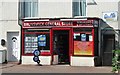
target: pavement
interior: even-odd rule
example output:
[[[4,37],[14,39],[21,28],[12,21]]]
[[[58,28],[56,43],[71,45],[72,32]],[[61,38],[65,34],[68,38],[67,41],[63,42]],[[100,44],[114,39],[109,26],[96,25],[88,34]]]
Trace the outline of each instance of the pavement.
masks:
[[[18,65],[17,63],[10,63],[6,64],[0,64],[0,69],[2,72],[3,73],[112,73],[111,70],[112,72],[112,67],[108,66],[93,67],[78,66],[63,65],[47,65],[49,66],[45,65],[41,66],[35,65],[21,65],[23,64]]]

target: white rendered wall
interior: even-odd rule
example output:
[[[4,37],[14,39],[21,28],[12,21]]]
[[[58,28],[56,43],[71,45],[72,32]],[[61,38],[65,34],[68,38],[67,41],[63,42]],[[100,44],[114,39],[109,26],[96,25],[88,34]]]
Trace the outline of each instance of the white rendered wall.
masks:
[[[39,0],[39,5],[38,3],[39,7],[38,12],[39,10],[38,14],[39,12],[39,17],[49,17],[47,18],[55,17],[53,18],[58,17],[72,17],[72,0]]]
[[[51,65],[51,56],[39,56],[40,62],[40,64],[45,65]],[[37,62],[34,62],[33,59],[34,56],[22,56],[22,64],[37,64]]]
[[[73,66],[94,66],[94,57],[83,57],[75,56],[71,56],[71,60],[70,63],[71,61],[70,65]]]
[[[1,2],[0,0],[0,31],[1,29],[0,36],[0,40],[3,39],[5,39],[7,43],[7,31],[8,32],[20,32],[20,26],[18,24],[18,1],[20,0],[9,0],[11,1],[6,0],[2,0]],[[0,49],[3,50],[1,49],[6,49],[6,46],[4,47],[0,45]]]
[[[7,33],[10,32],[19,32],[19,39],[20,37],[20,26],[18,24],[18,1],[20,0],[9,0],[11,1],[7,0],[1,0],[0,3],[0,31],[1,29],[0,36],[0,40],[3,39],[5,39],[6,43],[6,45],[5,46],[1,46],[0,44],[0,50],[7,50],[8,51],[7,44],[8,46]],[[21,49],[20,51],[20,48],[18,52],[20,53]],[[20,46],[20,41],[19,43],[19,48]],[[7,56],[6,57],[8,56],[8,52],[7,52]],[[0,42],[1,44],[1,40]],[[7,59],[9,58],[5,58]],[[19,56],[20,58],[20,55]]]
[[[117,11],[118,13],[119,14],[118,9],[118,1],[120,0],[93,0],[97,3],[94,5],[87,5],[87,16],[90,17],[88,16],[95,17],[104,18],[102,16],[104,11],[105,12]],[[115,29],[118,29],[118,21],[117,19],[117,21],[111,21],[113,22],[107,21],[106,20],[107,24],[108,24]],[[118,15],[118,17],[119,20],[119,17]]]

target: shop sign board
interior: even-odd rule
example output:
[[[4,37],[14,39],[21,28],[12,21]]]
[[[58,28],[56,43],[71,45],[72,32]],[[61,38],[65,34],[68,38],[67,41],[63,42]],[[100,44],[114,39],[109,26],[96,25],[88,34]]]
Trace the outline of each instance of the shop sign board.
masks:
[[[70,26],[68,27],[74,26],[72,27],[77,26],[81,26],[79,27],[88,26],[93,27],[93,20],[81,20],[77,21],[45,21],[31,22],[24,22],[23,27],[37,27],[50,26],[48,27],[55,26],[55,27],[58,26],[63,27],[68,26],[66,27]]]
[[[108,12],[103,12],[103,20],[106,21],[117,21],[117,18],[118,16],[116,11],[112,11]]]

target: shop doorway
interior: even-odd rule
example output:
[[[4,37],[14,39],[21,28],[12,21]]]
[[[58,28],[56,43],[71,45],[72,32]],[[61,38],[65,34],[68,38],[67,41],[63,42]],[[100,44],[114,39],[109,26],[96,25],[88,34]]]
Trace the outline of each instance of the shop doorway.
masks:
[[[70,63],[69,58],[69,30],[53,30],[53,48],[54,52],[53,50],[54,54],[58,55],[58,64],[69,64]]]
[[[104,43],[103,44],[103,64],[102,62],[103,66],[111,66],[112,64],[112,50],[114,50],[115,46],[115,35],[104,35],[103,38]]]

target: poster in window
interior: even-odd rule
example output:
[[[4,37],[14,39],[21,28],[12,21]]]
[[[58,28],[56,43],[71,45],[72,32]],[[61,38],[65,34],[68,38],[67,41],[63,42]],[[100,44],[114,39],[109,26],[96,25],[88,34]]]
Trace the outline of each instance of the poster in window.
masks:
[[[46,46],[46,35],[39,35],[38,38],[38,46]]]
[[[81,34],[81,41],[86,41],[86,34]]]
[[[25,37],[25,42],[31,42],[31,37]]]
[[[28,37],[25,37],[25,42],[28,42]]]
[[[38,42],[38,46],[46,46],[46,42]]]
[[[32,43],[32,47],[37,47],[37,43]]]
[[[93,39],[91,34],[90,36],[89,34],[89,41],[94,41],[91,39]]]
[[[38,38],[39,43],[40,41],[44,41],[45,43],[46,39],[46,36],[44,35],[39,35]]]
[[[86,42],[78,41],[74,41],[74,55],[93,55],[93,43],[91,42]]]
[[[32,37],[32,42],[37,42],[37,37]]]
[[[74,33],[74,39],[77,39],[77,36],[80,36],[80,33]]]
[[[32,42],[31,37],[27,37],[27,42],[31,42],[31,40]]]

